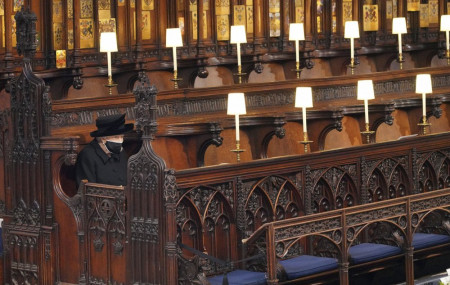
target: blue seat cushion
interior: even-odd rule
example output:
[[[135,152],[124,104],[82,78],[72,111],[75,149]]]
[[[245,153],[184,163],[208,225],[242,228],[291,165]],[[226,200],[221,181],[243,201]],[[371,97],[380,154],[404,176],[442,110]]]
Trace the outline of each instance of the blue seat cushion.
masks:
[[[309,275],[325,271],[334,269],[338,267],[337,259],[333,258],[312,256],[308,255],[302,255],[300,256],[285,260],[279,262],[283,267],[287,275],[287,279],[290,280]]]
[[[413,240],[412,245],[415,249],[421,249],[437,245],[448,242],[450,242],[450,236],[446,235],[437,234],[417,233],[416,232],[413,236]]]
[[[263,272],[256,272],[244,270],[235,270],[227,273],[227,277],[229,285],[262,285],[266,284],[266,274]],[[223,279],[223,275],[219,275],[221,276],[216,276],[208,278],[208,281],[213,285],[222,285]]]
[[[399,254],[402,252],[401,248],[394,246],[387,245],[383,244],[367,243],[361,243],[361,244],[350,247],[349,251],[350,257],[350,261],[355,264],[367,262]]]

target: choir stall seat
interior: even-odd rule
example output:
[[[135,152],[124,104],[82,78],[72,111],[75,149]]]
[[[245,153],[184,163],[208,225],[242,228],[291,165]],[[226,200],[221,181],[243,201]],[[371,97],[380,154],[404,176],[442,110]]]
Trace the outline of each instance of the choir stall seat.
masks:
[[[359,264],[389,257],[402,253],[402,249],[400,247],[383,244],[367,243],[363,243],[353,246],[351,246],[349,250],[350,260],[351,264]]]
[[[279,262],[282,267],[282,273],[286,278],[287,280],[291,280],[296,279],[301,277],[332,270],[338,268],[338,261],[334,258],[313,256],[311,255],[303,255],[288,259]]]
[[[227,273],[228,284],[231,285],[262,285],[266,284],[266,273],[262,272],[256,272],[244,270],[235,270]],[[224,275],[220,275],[218,276],[207,278],[211,285],[222,285],[223,283]]]
[[[413,238],[412,245],[415,250],[418,250],[426,248],[431,247],[450,242],[450,236],[446,235],[438,234],[418,233],[414,233]]]

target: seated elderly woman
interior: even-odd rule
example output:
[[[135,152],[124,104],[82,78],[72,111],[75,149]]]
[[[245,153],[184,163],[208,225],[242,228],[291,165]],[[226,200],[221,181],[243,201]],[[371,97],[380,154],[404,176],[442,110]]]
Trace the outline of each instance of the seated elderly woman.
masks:
[[[122,147],[124,133],[132,131],[134,124],[125,124],[125,114],[114,115],[99,117],[96,121],[97,129],[89,134],[95,138],[79,153],[75,167],[77,187],[80,185],[81,180],[85,179],[90,182],[113,185],[126,185],[127,181],[127,166],[128,156]]]

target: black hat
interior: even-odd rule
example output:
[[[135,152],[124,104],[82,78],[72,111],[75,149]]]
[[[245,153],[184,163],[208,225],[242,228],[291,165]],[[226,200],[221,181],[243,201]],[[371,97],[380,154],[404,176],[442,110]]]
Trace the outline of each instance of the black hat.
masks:
[[[125,124],[125,114],[116,114],[118,115],[113,115],[98,117],[96,121],[97,130],[90,133],[90,137],[98,137],[111,136],[116,135],[123,134],[132,130],[134,126],[133,124]]]

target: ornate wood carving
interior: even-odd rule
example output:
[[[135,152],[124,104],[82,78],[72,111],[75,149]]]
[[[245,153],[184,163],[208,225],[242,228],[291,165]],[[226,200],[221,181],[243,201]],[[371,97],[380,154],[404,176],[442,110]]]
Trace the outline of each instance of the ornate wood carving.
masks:
[[[157,113],[156,97],[157,91],[151,84],[143,71],[139,76],[140,81],[133,92],[136,98],[135,115],[137,131],[142,132],[142,145],[138,153],[130,157],[128,164],[128,183],[126,188],[128,204],[128,219],[127,229],[130,239],[127,246],[128,258],[127,283],[140,284],[175,284],[177,279],[176,254],[175,250],[176,238],[176,226],[174,202],[177,196],[174,190],[175,179],[172,172],[166,172],[164,161],[154,153],[151,143],[157,130],[157,125],[156,121]],[[158,264],[152,261],[158,259]],[[146,201],[145,205],[141,201]]]
[[[11,137],[12,141],[8,163],[11,169],[7,171],[10,190],[12,194],[11,201],[6,207],[11,209],[12,219],[7,219],[4,226],[6,230],[5,238],[8,242],[8,252],[9,272],[7,281],[16,284],[35,284],[54,283],[56,279],[56,271],[51,269],[56,259],[55,248],[56,237],[54,233],[52,217],[52,191],[49,154],[41,148],[41,138],[49,133],[48,119],[51,114],[51,101],[49,95],[49,90],[42,79],[38,78],[32,71],[32,58],[36,52],[36,24],[37,18],[35,14],[23,8],[15,16],[18,53],[24,56],[21,74],[17,77],[12,78],[7,89],[10,93],[11,99]]]

